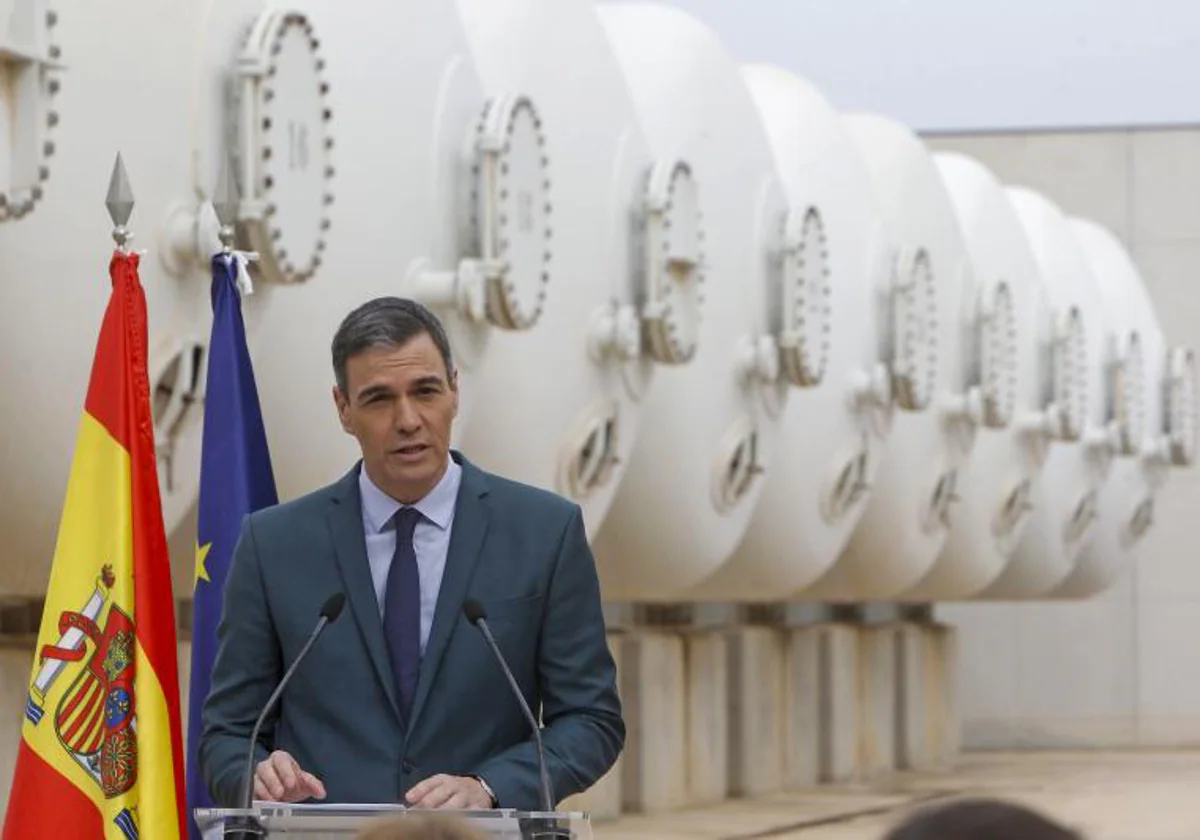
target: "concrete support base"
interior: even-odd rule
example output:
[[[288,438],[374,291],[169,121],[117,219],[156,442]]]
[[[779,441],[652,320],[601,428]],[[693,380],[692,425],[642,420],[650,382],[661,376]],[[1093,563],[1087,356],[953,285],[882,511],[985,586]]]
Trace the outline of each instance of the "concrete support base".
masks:
[[[729,718],[728,698],[730,681],[728,657],[729,641],[726,633],[718,630],[696,630],[685,634],[685,673],[687,689],[687,717],[686,722],[687,744],[687,801],[689,806],[695,807],[722,802],[729,796]]]
[[[728,631],[729,647],[729,791],[732,796],[760,796],[780,790],[783,785],[785,719],[784,710],[785,631],[769,627],[743,627]]]
[[[858,774],[860,779],[867,781],[889,774],[894,770],[896,762],[896,685],[897,675],[896,634],[894,625],[866,625],[859,630],[859,659],[857,672],[858,748]]]
[[[620,775],[622,811],[650,814],[680,809],[687,802],[687,714],[684,639],[680,633],[640,629],[624,635],[620,643],[620,688],[627,734]]]
[[[784,786],[790,789],[809,787],[818,783],[844,783],[856,778],[858,717],[855,713],[859,649],[858,629],[851,625],[829,623],[788,630],[785,672],[785,729]]]
[[[928,677],[929,651],[923,626],[909,623],[900,623],[892,627],[896,656],[896,768],[907,770],[926,770],[934,763],[929,737],[929,712],[930,686]]]
[[[587,811],[597,823],[613,821],[624,813],[664,813],[719,803],[729,798],[763,796],[785,788],[808,788],[817,783],[839,784],[889,775],[898,766],[929,770],[952,769],[960,753],[961,735],[957,690],[958,638],[955,628],[944,623],[892,623],[863,626],[847,623],[825,623],[790,629],[761,626],[685,630],[665,629],[613,630],[607,638],[616,663],[627,730],[626,748],[614,767],[589,790],[561,801],[560,809]],[[31,646],[0,648],[0,707],[13,710],[14,726],[0,728],[0,792],[8,789],[21,733],[17,718],[23,708],[33,653]],[[185,640],[178,646],[183,712],[187,716],[190,646]]]
[[[822,649],[825,638],[822,627],[804,627],[787,631],[785,654],[784,689],[784,731],[783,786],[787,789],[810,787],[818,782],[821,774],[822,734],[825,728],[823,717],[828,711],[824,700],[826,685]]]
[[[928,688],[925,721],[931,769],[940,770],[952,769],[957,762],[961,747],[961,722],[959,713],[957,687],[958,659],[958,638],[956,628],[947,624],[935,623],[923,627],[922,638],[924,646],[925,684]]]
[[[581,793],[566,798],[559,803],[559,809],[563,811],[581,811],[589,813],[594,823],[615,821],[622,814],[622,775],[627,753],[623,751],[612,768],[589,789]],[[621,675],[623,671],[621,641],[625,634],[617,632],[608,634],[608,644],[617,668],[619,692],[625,704],[625,693],[621,685]]]
[[[952,768],[958,753],[960,723],[958,719],[955,688],[956,672],[956,637],[953,628],[947,625],[921,622],[893,625],[896,648],[897,677],[896,708],[896,765],[898,769],[918,771],[938,771]]]

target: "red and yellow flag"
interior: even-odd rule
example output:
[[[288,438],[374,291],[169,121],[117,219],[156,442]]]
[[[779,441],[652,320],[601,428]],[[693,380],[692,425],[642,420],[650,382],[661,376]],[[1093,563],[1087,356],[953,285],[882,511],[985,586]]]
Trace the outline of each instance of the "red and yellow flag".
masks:
[[[112,293],[102,323],[68,483],[22,725],[22,735],[2,840],[137,840],[177,840],[184,836],[184,795],[175,620],[168,552],[161,510],[148,382],[146,301],[138,274],[138,255],[117,252],[111,262]]]

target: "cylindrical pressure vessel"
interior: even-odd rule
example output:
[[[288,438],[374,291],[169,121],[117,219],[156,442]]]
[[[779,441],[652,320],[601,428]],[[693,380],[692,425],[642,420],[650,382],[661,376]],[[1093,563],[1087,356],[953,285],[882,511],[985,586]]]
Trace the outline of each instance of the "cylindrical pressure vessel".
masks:
[[[842,127],[839,116],[814,86],[784,69],[763,65],[743,66],[743,75],[766,129],[800,235],[784,256],[801,280],[802,299],[795,302],[792,351],[801,361],[810,359],[821,375],[816,385],[790,394],[783,416],[782,439],[746,533],[734,554],[712,575],[688,592],[693,598],[769,600],[786,597],[820,577],[837,559],[866,505],[889,426],[891,403],[889,372],[884,362],[882,292],[886,290],[892,253],[864,163]]]
[[[1039,349],[1049,347],[1049,308],[1029,241],[1002,187],[992,173],[974,159],[958,153],[936,153],[933,158],[952,201],[974,265],[973,282],[963,300],[963,315],[976,337],[966,346],[968,375],[978,382],[982,408],[992,422],[984,422],[969,460],[959,473],[956,489],[958,498],[945,548],[928,574],[903,597],[914,600],[944,600],[968,597],[991,583],[1008,563],[1030,517],[1030,494],[1044,463],[1048,441],[1043,433],[1044,415]]]
[[[460,445],[475,402],[475,389],[486,349],[495,332],[534,330],[547,292],[545,250],[549,234],[539,126],[524,100],[508,97],[485,98],[455,6],[406,0],[358,5],[354,15],[329,0],[301,0],[299,7],[313,18],[331,87],[331,116],[324,126],[336,134],[336,201],[327,209],[333,218],[320,274],[305,281],[278,286],[263,307],[255,358],[281,498],[286,499],[336,479],[359,457],[357,443],[338,428],[331,395],[330,341],[346,313],[372,297],[390,295],[412,297],[431,305],[447,326],[461,401],[451,444]],[[270,103],[298,101],[309,93],[298,56],[267,79]],[[309,149],[321,148],[329,138],[322,133],[303,140]],[[298,137],[295,150],[285,147],[269,157],[301,153]]]
[[[874,114],[843,115],[843,124],[867,164],[879,205],[896,245],[887,292],[891,308],[889,329],[892,388],[898,408],[867,507],[841,558],[823,578],[799,596],[808,599],[877,599],[893,597],[917,583],[931,568],[944,546],[954,511],[958,475],[973,444],[976,426],[983,420],[978,391],[967,378],[966,349],[974,343],[971,326],[963,317],[963,292],[973,285],[969,255],[949,198],[924,144],[906,127]]]
[[[1110,331],[1097,283],[1060,209],[1041,193],[1020,186],[1005,189],[1032,247],[1050,306],[1050,342],[1043,365],[1043,395],[1048,407],[1042,432],[1052,438],[1040,481],[1034,483],[1028,524],[1011,560],[999,577],[976,597],[987,599],[1007,600],[1041,596],[1065,579],[1081,551],[1093,535],[1099,490],[1108,472],[1115,440],[1106,425],[1104,375]]]
[[[582,505],[588,533],[597,533],[631,458],[642,408],[656,365],[686,364],[695,348],[700,282],[694,184],[687,160],[654,157],[641,132],[628,90],[591,2],[587,0],[458,0],[457,7],[489,99],[519,99],[534,117],[530,134],[512,136],[513,155],[524,154],[526,167],[512,170],[509,190],[519,197],[518,214],[529,204],[545,228],[543,284],[550,286],[532,329],[493,336],[476,392],[477,422],[469,422],[462,443],[468,455],[487,469],[557,491]],[[663,235],[676,238],[647,251]]]
[[[598,5],[598,13],[632,95],[645,136],[658,159],[681,158],[691,168],[702,221],[695,238],[705,272],[703,309],[691,363],[659,371],[646,400],[646,415],[621,487],[594,544],[604,595],[610,600],[672,598],[708,575],[728,557],[743,534],[762,489],[764,471],[770,472],[779,424],[789,390],[781,371],[778,330],[772,319],[772,289],[780,288],[770,260],[785,231],[788,206],[763,129],[738,67],[712,32],[676,8],[638,3]],[[691,251],[685,251],[685,271],[692,271]]]
[[[114,242],[105,203],[116,156],[121,154],[132,191],[131,250],[145,250],[138,269],[148,305],[149,373],[164,520],[169,533],[178,529],[197,502],[202,395],[211,316],[209,259],[220,246],[211,207],[197,218],[198,198],[209,198],[216,186],[221,138],[230,126],[226,85],[236,88],[252,68],[238,66],[246,33],[275,19],[260,0],[117,0],[96,4],[8,4],[3,28],[6,88],[0,106],[0,275],[0,309],[7,317],[0,335],[0,423],[7,440],[0,465],[0,534],[4,534],[5,562],[0,565],[0,595],[33,596],[44,593],[100,325],[112,285],[107,273]],[[252,342],[260,298],[250,298],[246,307]],[[154,36],[147,40],[129,28],[132,21]],[[304,21],[288,22],[289,32],[304,32]],[[315,177],[324,188],[323,165]]]
[[[1047,595],[1052,598],[1086,598],[1100,593],[1131,565],[1136,548],[1152,525],[1157,491],[1168,476],[1171,461],[1169,441],[1163,430],[1163,384],[1168,355],[1164,337],[1143,280],[1125,248],[1110,231],[1091,220],[1072,218],[1067,221],[1100,292],[1110,332],[1105,401],[1109,407],[1109,423],[1114,427],[1119,445],[1111,471],[1099,493],[1094,536],[1080,554],[1070,574]]]

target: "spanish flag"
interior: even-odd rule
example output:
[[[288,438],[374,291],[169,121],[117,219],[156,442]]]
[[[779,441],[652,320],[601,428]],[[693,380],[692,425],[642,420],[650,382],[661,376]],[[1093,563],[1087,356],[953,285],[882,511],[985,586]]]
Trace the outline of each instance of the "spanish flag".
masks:
[[[175,622],[168,553],[161,510],[148,382],[146,301],[138,274],[139,256],[117,251],[110,262],[112,289],[99,336],[67,488],[22,724],[22,735],[2,840],[137,840],[177,840],[184,835],[183,771]]]

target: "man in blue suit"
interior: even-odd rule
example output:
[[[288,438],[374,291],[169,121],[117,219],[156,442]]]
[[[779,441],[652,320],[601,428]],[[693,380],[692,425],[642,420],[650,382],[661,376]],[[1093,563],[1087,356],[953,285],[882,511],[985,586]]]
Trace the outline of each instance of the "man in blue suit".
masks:
[[[245,519],[229,575],[198,760],[217,804],[237,805],[254,721],[314,627],[323,602],[334,592],[345,592],[348,614],[329,627],[299,666],[255,747],[254,797],[273,801],[398,802],[429,808],[540,808],[538,757],[525,719],[481,633],[462,616],[465,599],[480,601],[495,636],[534,715],[540,709],[551,787],[556,801],[590,787],[614,764],[626,737],[601,608],[598,578],[578,506],[557,495],[487,473],[450,448],[451,427],[458,408],[457,380],[446,335],[434,314],[410,300],[381,297],[347,315],[333,341],[334,399],[343,428],[359,441],[363,458],[340,481],[296,500],[256,512]]]

